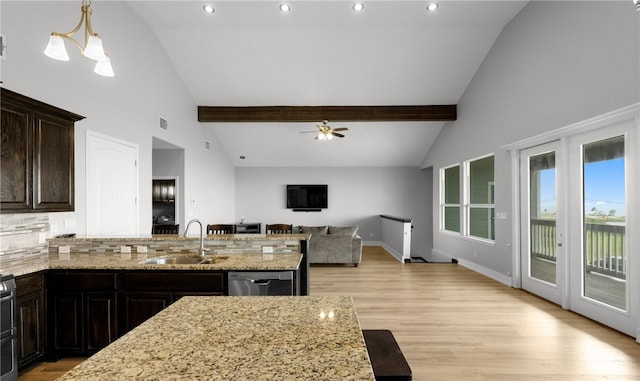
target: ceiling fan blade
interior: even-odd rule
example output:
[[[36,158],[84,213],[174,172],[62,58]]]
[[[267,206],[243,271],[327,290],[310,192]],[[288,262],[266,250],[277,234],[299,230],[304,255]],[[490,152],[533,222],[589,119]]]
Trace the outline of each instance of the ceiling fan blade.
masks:
[[[341,138],[343,138],[345,135],[335,132],[330,133],[334,136]]]
[[[348,128],[333,128],[333,131],[344,131],[348,130]]]

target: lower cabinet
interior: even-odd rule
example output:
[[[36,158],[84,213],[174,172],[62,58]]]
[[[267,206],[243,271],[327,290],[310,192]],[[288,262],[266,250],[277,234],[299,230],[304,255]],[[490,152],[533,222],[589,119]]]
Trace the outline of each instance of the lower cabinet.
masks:
[[[55,358],[67,355],[88,355],[96,352],[116,339],[117,333],[115,274],[108,272],[54,272],[49,274],[48,280],[49,300],[49,344]]]
[[[45,277],[43,272],[39,272],[22,276],[16,277],[17,295],[17,307],[16,314],[18,331],[17,340],[17,346],[18,364],[19,368],[23,368],[40,359],[45,355],[46,332],[45,315]]]
[[[156,271],[124,271],[120,272],[100,271],[93,272],[81,271],[50,271],[48,275],[48,340],[51,357],[56,358],[67,356],[86,356],[98,351],[185,295],[224,295],[224,272]]]
[[[119,300],[119,305],[122,306],[121,317],[121,335],[131,330],[159,312],[171,304],[171,297],[170,293],[145,292],[125,292],[121,293]]]
[[[124,334],[145,321],[184,295],[202,295],[217,296],[224,295],[224,272],[195,272],[173,271],[136,271],[120,273],[118,279],[119,285],[118,301],[120,316],[120,335]]]

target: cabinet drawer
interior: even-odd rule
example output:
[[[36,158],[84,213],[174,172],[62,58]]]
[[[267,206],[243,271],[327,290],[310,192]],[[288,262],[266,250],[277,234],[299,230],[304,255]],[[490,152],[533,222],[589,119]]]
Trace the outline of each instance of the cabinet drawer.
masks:
[[[223,273],[209,272],[204,273],[182,272],[140,272],[124,273],[119,276],[119,289],[128,290],[173,291],[223,291],[224,279]]]
[[[35,273],[16,277],[16,294],[18,298],[33,293],[42,293],[44,289],[44,277],[42,273]]]
[[[49,273],[48,280],[48,285],[51,290],[60,291],[100,291],[115,290],[115,275],[114,273],[68,272],[55,272],[53,273]]]

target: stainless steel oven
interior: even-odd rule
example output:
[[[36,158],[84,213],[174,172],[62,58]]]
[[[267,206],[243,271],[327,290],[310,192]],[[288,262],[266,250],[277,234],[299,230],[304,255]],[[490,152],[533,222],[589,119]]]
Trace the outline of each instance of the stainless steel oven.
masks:
[[[18,373],[17,366],[17,337],[16,314],[16,284],[13,275],[0,275],[0,381],[13,381],[17,380]]]

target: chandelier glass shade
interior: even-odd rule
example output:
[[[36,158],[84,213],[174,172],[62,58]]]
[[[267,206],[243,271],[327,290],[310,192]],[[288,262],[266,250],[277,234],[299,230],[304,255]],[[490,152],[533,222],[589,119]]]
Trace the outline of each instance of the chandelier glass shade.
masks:
[[[91,0],[82,0],[82,4],[81,11],[82,13],[80,21],[74,29],[66,33],[52,32],[50,36],[48,44],[43,53],[53,59],[64,61],[69,61],[69,57],[65,45],[65,39],[70,41],[78,47],[84,56],[93,60],[97,61],[94,72],[102,76],[113,77],[114,75],[110,60],[103,47],[102,41],[97,33],[93,31],[91,20],[92,11],[91,8]],[[73,35],[78,32],[82,27],[84,31],[84,44],[80,44],[77,40],[73,38]]]

